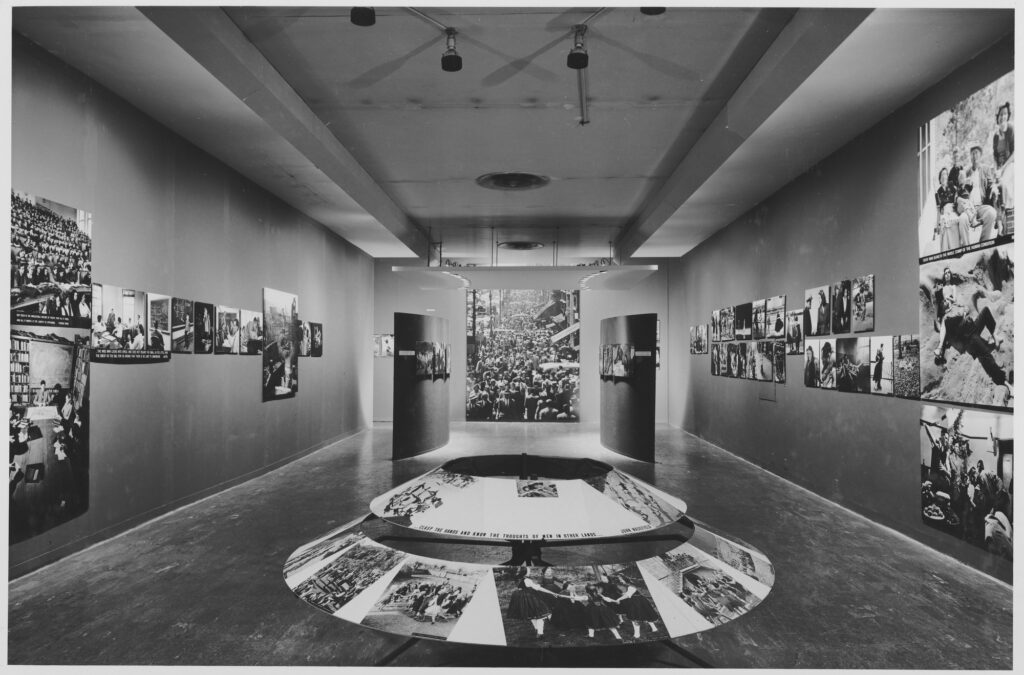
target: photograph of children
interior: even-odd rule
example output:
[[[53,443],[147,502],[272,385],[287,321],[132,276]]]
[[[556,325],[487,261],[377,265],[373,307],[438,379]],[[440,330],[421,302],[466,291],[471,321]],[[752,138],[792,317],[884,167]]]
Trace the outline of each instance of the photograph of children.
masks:
[[[739,364],[739,345],[734,342],[724,346],[726,350],[726,360],[723,366],[722,374],[727,377],[734,378],[740,377]]]
[[[920,399],[920,344],[919,335],[908,335],[894,336],[893,341],[894,376],[894,390],[895,396],[914,400]]]
[[[263,341],[262,317],[261,313],[250,310],[240,309],[241,330],[241,334],[239,342],[240,349],[240,353],[246,355],[258,355],[262,353]]]
[[[213,353],[214,347],[214,333],[213,328],[215,324],[215,308],[212,304],[196,301],[194,305],[195,345],[195,354],[209,354]]]
[[[696,326],[695,353],[698,354],[708,354],[707,324],[700,324]]]
[[[819,388],[833,390],[837,388],[837,358],[836,347],[837,343],[836,339],[828,338],[817,341],[819,353],[818,366],[818,372]]]
[[[238,309],[218,305],[216,319],[215,354],[240,354],[240,315]]]
[[[749,344],[756,345],[754,364],[754,379],[761,381],[770,382],[774,380],[774,351],[775,345],[774,341],[761,341]]]
[[[831,287],[827,285],[806,290],[802,320],[804,337],[826,335],[830,334],[831,304],[830,299]]]
[[[635,563],[620,564],[533,568],[524,567],[494,568],[494,575],[507,645],[536,647],[553,646],[571,647],[590,645],[612,645],[666,639],[668,635],[645,582]]]
[[[297,295],[288,293],[265,287],[263,291],[263,326],[264,332],[262,385],[263,389],[263,401],[294,397],[298,390],[298,367],[297,332],[298,322]]]
[[[870,338],[842,338],[836,339],[836,359],[835,372],[836,390],[844,392],[869,393],[870,389],[872,359],[870,352]]]
[[[434,375],[434,343],[429,341],[417,341],[415,345],[416,361],[415,375],[419,376],[430,377]]]
[[[310,325],[312,333],[312,343],[310,356],[314,357],[322,357],[323,353],[323,328],[322,323],[315,322],[311,322]]]
[[[802,332],[803,314],[802,310],[793,310],[786,313],[786,342],[788,355],[799,355],[804,353],[803,342],[804,337]]]
[[[167,296],[150,293],[148,297],[149,325],[149,349],[164,351],[171,351],[171,299]]]
[[[690,340],[689,341],[689,352],[691,355],[696,353],[696,330],[695,326],[690,326],[689,329]]]
[[[451,563],[409,555],[395,577],[362,620],[362,625],[392,633],[443,640],[448,638],[461,617],[466,606],[473,598],[481,581],[491,573],[491,566]]]
[[[851,332],[852,305],[851,284],[851,280],[843,280],[832,284],[831,292],[832,302],[832,333],[837,334],[842,334]]]
[[[1013,234],[1014,192],[1013,126],[1010,102],[1014,100],[1014,73],[1010,72],[961,101],[949,107],[926,124],[920,136],[928,141],[926,147],[920,147],[920,168],[919,185],[926,186],[929,198],[923,199],[918,228],[921,258],[953,254],[962,248]]]
[[[614,349],[612,360],[612,373],[613,377],[632,377],[635,373],[635,365],[634,346],[631,344],[618,344],[613,345]]]
[[[756,340],[764,339],[766,332],[766,306],[767,304],[765,299],[757,300],[752,303],[752,338]]]
[[[736,351],[738,360],[737,369],[735,373],[735,377],[741,379],[750,379],[750,370],[748,366],[748,342],[738,342],[736,345]]]
[[[305,601],[330,614],[334,613],[403,561],[409,555],[403,552],[381,546],[364,537],[360,542],[351,546],[330,563],[293,587],[292,591]]]
[[[804,375],[804,381],[805,387],[819,388],[820,349],[819,340],[804,340],[805,350]]]
[[[943,401],[1007,408],[1013,408],[1014,311],[1014,274],[1013,243],[965,253],[959,257],[927,263],[920,267],[921,399]]]
[[[716,309],[712,311],[711,324],[711,341],[716,342],[720,341],[720,310]]]
[[[893,336],[871,336],[870,341],[871,367],[871,393],[879,395],[893,396],[893,369],[894,365],[893,354]]]
[[[193,320],[193,301],[174,297],[171,304],[172,310],[171,334],[172,352],[177,353],[193,353],[195,346],[195,326]]]
[[[305,321],[300,321],[298,325],[298,356],[303,357],[309,357],[310,355],[312,343],[312,332],[309,322]]]
[[[710,347],[711,361],[711,376],[721,376],[721,365],[720,348],[725,346],[719,344],[721,343],[713,342]]]
[[[1013,486],[1013,416],[991,412],[924,405],[921,414],[921,470],[922,518],[924,523],[987,550],[994,555],[1012,560]]]
[[[786,336],[786,295],[771,296],[766,301],[766,318],[765,327],[766,337],[770,339],[784,339]]]
[[[720,339],[723,341],[730,341],[735,339],[734,324],[734,307],[730,307],[720,308]]]
[[[786,381],[786,343],[780,340],[777,340],[773,342],[773,360],[774,382],[784,384]]]
[[[713,565],[711,560],[704,555],[698,558],[699,552],[691,547],[690,552],[674,550],[643,562],[644,569],[713,626],[722,625],[747,613],[762,600],[736,578]]]
[[[516,485],[517,489],[517,496],[524,498],[558,498],[557,484],[549,481],[517,479]]]
[[[852,321],[853,333],[874,331],[874,299],[875,295],[874,284],[874,274],[855,278],[852,282],[853,300],[853,314]]]
[[[91,235],[92,215],[85,211],[26,193],[11,191],[11,269],[10,320],[12,324],[62,326],[88,329],[92,323]]]
[[[11,356],[9,427],[9,452],[10,460],[9,543],[13,544],[33,537],[84,513],[89,508],[89,329],[51,326],[14,326],[10,328]]]
[[[736,305],[733,310],[733,331],[734,339],[739,340],[747,340],[751,339],[752,331],[752,323],[753,307],[752,303],[743,303],[745,304]]]
[[[394,334],[381,334],[381,357],[392,358],[394,357]]]

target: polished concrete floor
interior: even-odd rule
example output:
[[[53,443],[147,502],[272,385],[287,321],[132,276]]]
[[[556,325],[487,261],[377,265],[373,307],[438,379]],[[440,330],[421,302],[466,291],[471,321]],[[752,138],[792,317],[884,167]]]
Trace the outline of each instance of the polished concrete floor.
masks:
[[[173,513],[9,583],[8,660],[14,664],[374,665],[404,645],[405,639],[352,625],[320,612],[294,597],[282,580],[282,564],[296,547],[362,514],[372,496],[462,454],[523,453],[593,456],[687,500],[690,515],[752,544],[770,556],[778,576],[772,593],[754,612],[721,627],[673,642],[698,657],[718,667],[820,668],[1007,669],[1012,668],[1012,589],[1007,585],[824,500],[677,429],[661,425],[657,431],[657,463],[649,466],[601,449],[596,430],[574,425],[454,424],[449,446],[423,456],[395,463],[390,461],[391,426],[379,425],[275,471]],[[423,641],[394,657],[392,666],[661,666],[686,662],[663,644],[567,650],[530,650],[467,646]]]

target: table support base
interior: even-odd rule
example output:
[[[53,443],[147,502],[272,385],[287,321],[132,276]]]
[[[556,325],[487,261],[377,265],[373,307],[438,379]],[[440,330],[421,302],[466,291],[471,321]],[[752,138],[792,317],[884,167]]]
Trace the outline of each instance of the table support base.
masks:
[[[381,667],[389,665],[393,661],[420,641],[420,638],[414,638],[409,639],[397,647],[380,660],[372,665],[375,667]]]
[[[712,664],[699,658],[687,650],[677,645],[670,640],[666,639],[659,642],[664,646],[701,668],[715,668]]]

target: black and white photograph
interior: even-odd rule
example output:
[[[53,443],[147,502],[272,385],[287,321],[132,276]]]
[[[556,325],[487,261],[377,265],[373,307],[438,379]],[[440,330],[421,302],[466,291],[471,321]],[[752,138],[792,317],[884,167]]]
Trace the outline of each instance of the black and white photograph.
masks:
[[[323,356],[323,324],[318,322],[310,322],[312,337],[311,356],[319,358]]]
[[[996,557],[1013,560],[1013,416],[988,411],[924,405],[921,412],[921,499],[922,519],[925,524],[984,549]]]
[[[172,352],[191,354],[195,349],[195,326],[193,318],[194,309],[192,300],[174,297],[171,304],[172,308],[171,333]]]
[[[852,328],[854,333],[874,331],[875,301],[875,291],[874,274],[853,278],[851,285],[853,295],[852,316]]]
[[[699,324],[696,326],[695,341],[695,354],[708,354],[708,338],[707,340],[708,333],[707,324]]]
[[[333,614],[406,559],[409,554],[379,545],[364,536],[361,541],[347,548],[331,562],[294,587],[293,592],[305,601],[328,613]]]
[[[732,378],[741,378],[739,362],[739,344],[733,342],[724,346],[726,351],[726,358],[722,368],[722,375]]]
[[[516,484],[517,496],[521,498],[558,498],[558,493],[557,484],[551,481],[541,480],[517,479]]]
[[[214,352],[216,316],[216,309],[213,304],[196,301],[194,304],[195,354],[210,354]]]
[[[734,376],[739,379],[750,379],[751,368],[749,364],[749,352],[748,347],[750,343],[744,341],[736,343],[736,351],[738,360],[737,369]]]
[[[612,367],[613,345],[607,344],[602,344],[599,348],[599,375],[602,377],[610,377],[612,373]]]
[[[499,415],[502,421],[578,422],[580,399],[580,290],[485,289],[466,289],[467,318],[466,369],[467,396],[466,421],[494,421]]]
[[[758,348],[758,342],[750,341],[745,343],[747,356],[746,363],[745,379],[756,380],[760,380],[760,371],[762,363],[762,354]]]
[[[162,337],[154,335],[150,329],[148,293],[141,291],[127,289],[107,284],[93,284],[93,295],[101,305],[105,318],[98,317],[92,328],[90,361],[94,363],[129,364],[161,363],[169,360],[171,352],[164,348]]]
[[[786,295],[779,295],[766,298],[766,315],[765,328],[766,338],[776,340],[786,338]]]
[[[346,532],[343,527],[340,532],[333,533],[322,540],[297,550],[289,557],[284,566],[284,573],[286,580],[293,575],[301,575],[308,566],[320,564],[336,554],[363,539],[363,534],[359,532]]]
[[[721,329],[720,322],[721,321],[719,309],[714,309],[712,312],[710,327],[711,325],[711,342],[719,342],[721,338],[720,327]]]
[[[696,326],[689,326],[689,353],[692,355],[698,353],[696,350]]]
[[[805,290],[802,320],[804,337],[828,335],[831,333],[830,325],[831,315],[831,287],[827,285]]]
[[[241,334],[239,309],[220,305],[217,307],[215,339],[215,353],[235,355],[240,354],[240,342]]]
[[[635,376],[635,347],[631,344],[613,344],[612,365],[612,376],[616,378],[625,378]]]
[[[823,338],[816,341],[818,348],[818,383],[819,388],[833,390],[837,389],[837,378],[838,374],[837,365],[837,339],[833,338]]]
[[[381,334],[381,357],[386,358],[393,358],[395,350],[394,347],[394,334]]]
[[[926,400],[1013,409],[1014,317],[1014,272],[1013,243],[965,253],[959,257],[933,261],[920,267],[921,399]]]
[[[805,387],[816,388],[820,388],[820,349],[819,340],[808,339],[804,341],[805,352],[803,365],[804,381]]]
[[[446,640],[462,617],[464,609],[474,597],[482,581],[491,575],[491,566],[453,563],[410,555],[390,583],[362,620],[362,625],[388,632],[438,640]]]
[[[944,111],[923,126],[920,136],[919,182],[928,198],[922,199],[918,230],[919,254],[924,262],[995,241],[1000,242],[1012,236],[1014,216],[1014,170],[1012,105],[1014,98],[1014,72],[1009,72]]]
[[[803,311],[799,309],[788,311],[786,315],[786,343],[788,355],[800,355],[804,353],[803,344]]]
[[[92,324],[92,213],[39,196],[11,190],[11,259],[10,320],[12,324],[74,327],[88,329]]]
[[[89,329],[51,326],[15,326],[10,327],[11,350],[9,442],[10,466],[9,543],[14,544],[32,538],[85,513],[89,507],[89,375]]]
[[[841,392],[870,393],[872,362],[870,348],[870,338],[861,338],[839,338],[835,339],[836,349],[836,358],[835,373],[836,389]]]
[[[263,291],[263,321],[264,335],[262,383],[263,391],[263,402],[294,397],[298,390],[298,352],[297,348],[298,308],[297,295],[265,287]]]
[[[721,351],[719,350],[726,347],[717,342],[713,342],[710,347],[711,363],[711,375],[716,376],[722,375],[721,367],[722,363]]]
[[[780,340],[773,341],[773,374],[775,383],[785,384],[786,380],[786,343]]]
[[[622,472],[614,470],[599,478],[584,480],[614,502],[637,515],[646,523],[650,525],[655,525],[673,522],[684,514],[648,490],[643,488]]]
[[[415,375],[419,377],[432,377],[434,374],[434,343],[431,341],[417,341],[415,345],[415,357],[416,361],[415,370]]]
[[[916,334],[894,336],[893,340],[894,380],[894,393],[896,397],[916,400],[920,399],[921,382],[920,377],[920,337]]]
[[[309,321],[300,321],[298,325],[298,355],[301,357],[309,357],[311,353],[312,343],[312,331]]]
[[[750,337],[755,340],[763,340],[766,336],[766,318],[767,304],[765,298],[752,302],[752,325]]]
[[[764,340],[749,344],[756,345],[754,363],[754,380],[769,382],[774,380],[774,341]]]
[[[445,344],[436,341],[433,343],[434,359],[433,375],[437,377],[445,377],[447,369]]]
[[[751,339],[752,333],[752,324],[753,306],[750,302],[734,306],[732,315],[733,323],[733,335],[735,340],[747,340]]]
[[[262,323],[262,313],[252,310],[240,309],[241,332],[239,343],[240,353],[244,355],[258,355],[262,354],[263,343],[264,337]]]
[[[734,307],[725,307],[720,309],[720,339],[723,341],[730,341],[736,339],[735,335],[734,314]]]
[[[149,349],[164,351],[172,351],[171,332],[171,298],[167,296],[149,293],[147,297],[149,318],[148,322],[149,328]]]
[[[893,371],[894,367],[893,348],[893,336],[871,336],[870,341],[871,367],[871,393],[876,395],[893,396],[894,390]]]
[[[847,279],[833,283],[831,288],[832,312],[831,329],[834,334],[845,334],[851,332],[852,304],[851,281]]]

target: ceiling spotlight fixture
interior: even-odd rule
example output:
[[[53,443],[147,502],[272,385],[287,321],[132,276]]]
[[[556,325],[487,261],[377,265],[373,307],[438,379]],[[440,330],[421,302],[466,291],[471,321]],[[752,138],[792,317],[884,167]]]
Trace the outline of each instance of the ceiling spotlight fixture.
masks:
[[[457,31],[453,28],[449,28],[444,29],[447,36],[447,47],[441,58],[442,70],[446,72],[456,72],[462,70],[462,58],[456,50],[456,37]]]
[[[367,27],[375,25],[375,10],[371,7],[352,7],[350,11],[350,22],[356,26]]]
[[[656,16],[665,13],[666,9],[665,7],[640,7],[640,12],[645,15],[652,16]]]
[[[544,247],[543,242],[524,240],[510,240],[497,243],[497,247],[510,250],[522,251],[539,249]]]
[[[545,176],[524,172],[498,172],[483,175],[476,178],[476,183],[481,187],[498,190],[527,190],[542,187],[548,184],[550,179]]]
[[[574,37],[573,38],[573,46],[567,57],[567,67],[576,70],[581,70],[587,68],[589,59],[587,51],[584,44],[584,38],[587,28],[586,24],[580,24],[573,26]]]

